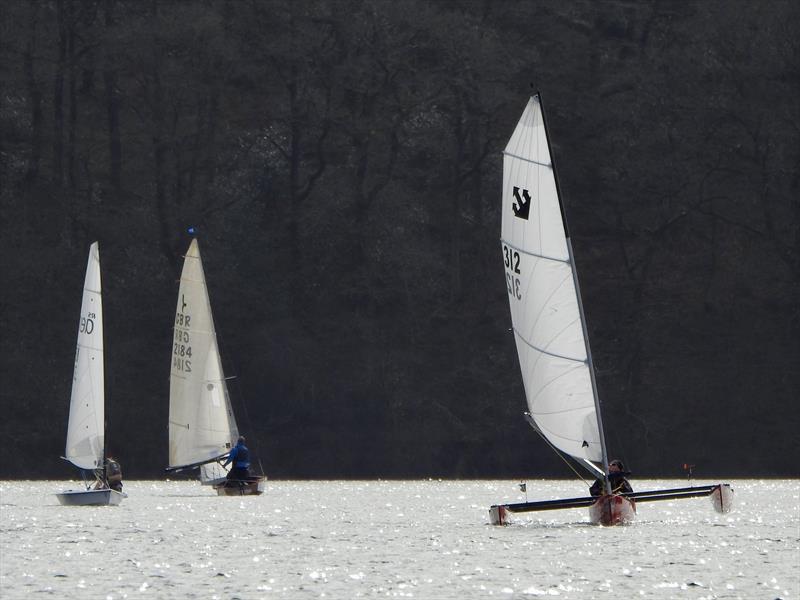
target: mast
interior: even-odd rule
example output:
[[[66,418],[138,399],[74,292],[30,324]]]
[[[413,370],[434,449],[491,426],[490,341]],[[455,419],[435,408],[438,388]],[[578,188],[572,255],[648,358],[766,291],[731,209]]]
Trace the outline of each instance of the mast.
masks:
[[[554,180],[565,233],[570,264],[576,293],[587,357],[587,361],[590,377],[600,438],[605,489],[607,494],[611,494],[610,483],[607,475],[609,470],[607,449],[599,397],[584,310],[572,245],[567,222],[567,217],[562,197],[554,156],[552,149],[541,93],[537,91],[535,95],[538,99],[541,111]]]
[[[103,423],[103,443],[100,470],[101,468],[101,477],[106,486],[108,486],[105,469],[106,461],[107,433],[107,427],[108,417],[105,398],[105,365],[106,363],[104,337],[104,328],[103,326],[100,341],[103,348],[103,363],[102,368],[104,372],[103,381],[103,391],[102,389],[104,418]],[[98,267],[100,264],[99,241],[97,242],[97,251]],[[102,270],[101,268],[98,276],[100,283],[100,288],[102,291]],[[101,298],[101,314],[100,319],[104,320],[104,312],[102,308],[102,295]]]

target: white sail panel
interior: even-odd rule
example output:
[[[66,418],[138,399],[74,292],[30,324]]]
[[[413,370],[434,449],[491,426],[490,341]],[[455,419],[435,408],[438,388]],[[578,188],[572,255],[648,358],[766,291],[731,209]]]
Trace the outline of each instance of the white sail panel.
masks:
[[[104,451],[104,364],[103,323],[99,253],[98,243],[94,242],[90,247],[84,285],[78,330],[76,354],[73,377],[65,457],[77,467],[85,469],[93,469],[102,467]]]
[[[171,360],[170,383],[169,440],[169,467],[176,468],[210,461],[229,452],[238,435],[220,359],[207,288],[197,240],[193,240],[186,255],[182,272],[176,312]]]
[[[511,303],[512,321],[516,330],[527,342],[540,350],[576,361],[585,362],[587,356],[571,268],[568,263],[525,254],[519,251],[519,261],[514,252],[509,253],[514,263],[507,271],[507,284],[514,283],[510,292],[516,301]]]
[[[600,433],[597,422],[596,405],[587,358],[587,348],[569,249],[539,98],[535,96],[528,103],[505,150],[501,243],[513,326],[529,411],[537,427],[556,448],[579,459],[602,461]]]
[[[212,462],[201,465],[200,470],[200,480],[202,485],[217,485],[224,482],[230,469],[230,465],[223,467],[221,463],[217,462]]]
[[[534,97],[529,102],[505,150],[504,161],[504,180],[502,226],[503,237],[507,242],[528,253],[568,261],[569,257],[553,169],[538,99]]]
[[[538,428],[555,447],[573,456],[599,462],[602,457],[602,453],[593,395],[588,370],[581,363],[556,357],[539,351],[532,347],[517,334],[516,343],[523,375],[523,380],[530,413]]]

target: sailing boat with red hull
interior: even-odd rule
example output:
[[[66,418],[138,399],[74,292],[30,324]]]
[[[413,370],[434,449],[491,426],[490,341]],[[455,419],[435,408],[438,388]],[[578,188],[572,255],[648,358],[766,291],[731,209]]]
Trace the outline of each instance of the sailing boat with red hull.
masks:
[[[589,507],[590,521],[604,525],[626,523],[634,520],[637,502],[701,495],[724,494],[730,501],[729,485],[631,494],[613,492],[608,479],[609,465],[598,392],[571,240],[551,152],[541,98],[538,93],[530,99],[504,151],[501,247],[514,334],[529,412],[527,416],[531,425],[554,450],[587,469],[592,475],[604,479],[604,492],[599,496],[492,506],[490,510],[492,524],[504,524],[507,513],[562,508]]]

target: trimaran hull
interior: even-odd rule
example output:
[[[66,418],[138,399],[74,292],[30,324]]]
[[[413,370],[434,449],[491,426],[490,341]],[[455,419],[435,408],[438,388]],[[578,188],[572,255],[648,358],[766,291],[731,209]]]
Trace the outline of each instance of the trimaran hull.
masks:
[[[709,497],[716,512],[723,514],[730,512],[733,506],[733,490],[729,484],[723,483],[711,485],[636,492],[625,494],[604,495],[600,497],[584,497],[495,505],[490,508],[490,520],[493,525],[507,525],[510,514],[585,507],[589,509],[590,522],[601,525],[614,525],[631,523],[635,518],[637,504],[649,502],[702,497]]]
[[[529,421],[538,434],[558,453],[573,458],[577,464],[589,467],[592,476],[608,474],[609,466],[600,402],[585,316],[566,215],[560,192],[540,95],[536,94],[529,101],[504,150],[501,222],[501,246],[512,324],[529,412]],[[614,494],[606,478],[604,496],[497,505],[489,509],[492,524],[505,524],[508,513],[586,507],[593,523],[612,525],[632,522],[636,513],[636,503],[699,496],[711,496],[714,507],[721,513],[730,510],[731,493],[728,485],[632,493]]]
[[[733,507],[733,488],[728,484],[719,484],[712,492],[710,496],[715,511],[721,514],[729,513]]]
[[[632,523],[636,515],[636,506],[634,501],[617,494],[600,496],[589,508],[589,517],[592,524],[608,526]]]

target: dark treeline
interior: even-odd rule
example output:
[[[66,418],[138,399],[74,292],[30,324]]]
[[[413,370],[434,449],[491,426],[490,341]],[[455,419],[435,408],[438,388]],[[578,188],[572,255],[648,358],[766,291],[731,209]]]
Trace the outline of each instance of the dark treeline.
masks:
[[[533,88],[543,93],[581,280],[610,448],[639,474],[679,475],[682,462],[697,464],[698,474],[797,475],[798,394],[800,390],[800,143],[800,15],[794,2],[661,2],[325,1],[12,0],[0,3],[0,234],[2,238],[0,477],[66,477],[71,469],[58,458],[63,453],[81,289],[89,243],[99,239],[104,281],[108,444],[130,477],[160,477],[166,464],[170,345],[179,274],[190,224],[198,228],[221,347],[240,426],[271,477],[496,477],[569,474],[522,419],[525,403],[510,323],[499,244],[502,150]]]

